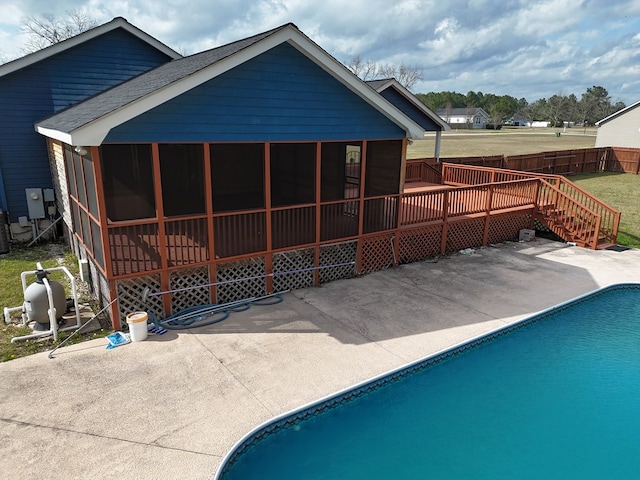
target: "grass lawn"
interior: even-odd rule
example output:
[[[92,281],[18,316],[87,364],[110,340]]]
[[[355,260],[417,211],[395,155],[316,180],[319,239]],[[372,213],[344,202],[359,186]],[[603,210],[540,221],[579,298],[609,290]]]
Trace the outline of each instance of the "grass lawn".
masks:
[[[579,186],[603,201],[622,212],[620,225],[617,240],[619,244],[636,248],[640,248],[640,175],[607,172],[603,173],[574,175],[568,178]]]
[[[565,132],[560,131],[561,135],[556,138],[556,128],[539,128],[535,129],[521,128],[495,131],[487,130],[463,130],[446,132],[442,134],[440,154],[442,158],[453,157],[501,155],[512,155],[584,148],[593,148],[595,144],[595,131],[590,129],[569,129]],[[429,158],[434,156],[435,146],[435,136],[429,136],[422,140],[415,140],[407,149],[407,158]]]
[[[2,310],[3,320],[0,326],[0,361],[5,361],[35,353],[49,350],[58,344],[51,339],[33,339],[12,343],[10,338],[33,333],[31,328],[21,325],[19,312],[12,316],[12,324],[4,324],[4,307],[12,307],[21,306],[24,300],[21,279],[21,272],[36,270],[36,263],[40,262],[45,269],[65,265],[74,276],[78,273],[77,261],[75,257],[63,243],[54,243],[47,245],[30,247],[14,245],[10,254],[0,256],[0,306]],[[67,296],[71,296],[70,282],[64,273],[59,270],[48,275],[50,279],[60,282],[65,288]],[[73,332],[60,332],[59,342]],[[35,275],[28,275],[26,279],[29,286],[35,279]],[[86,334],[92,337],[99,334]],[[80,341],[74,338],[71,342]]]

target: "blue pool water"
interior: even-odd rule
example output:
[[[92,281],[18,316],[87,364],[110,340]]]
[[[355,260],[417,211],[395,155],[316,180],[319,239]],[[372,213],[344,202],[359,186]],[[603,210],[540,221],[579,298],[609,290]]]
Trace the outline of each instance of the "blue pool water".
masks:
[[[515,326],[409,367],[398,372],[265,425],[248,437],[227,457],[217,478],[224,480],[417,479],[640,479],[640,285],[621,285],[605,289],[535,317]]]

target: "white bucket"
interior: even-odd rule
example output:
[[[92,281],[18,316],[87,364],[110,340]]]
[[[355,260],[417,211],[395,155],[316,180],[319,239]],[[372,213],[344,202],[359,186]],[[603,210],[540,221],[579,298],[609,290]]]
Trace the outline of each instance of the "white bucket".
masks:
[[[136,342],[143,341],[147,338],[148,334],[148,329],[147,324],[148,316],[146,312],[134,312],[127,315],[126,320],[129,327],[130,338],[132,342]]]

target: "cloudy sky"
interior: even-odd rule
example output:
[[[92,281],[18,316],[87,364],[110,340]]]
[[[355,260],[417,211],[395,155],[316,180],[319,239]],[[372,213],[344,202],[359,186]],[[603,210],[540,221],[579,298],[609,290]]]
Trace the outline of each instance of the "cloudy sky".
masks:
[[[59,16],[72,9],[84,11],[101,23],[120,16],[183,54],[191,54],[261,32],[292,21],[308,36],[339,60],[346,61],[357,55],[376,62],[411,65],[421,70],[424,79],[413,87],[415,93],[450,90],[465,93],[471,90],[525,98],[530,102],[557,94],[580,96],[589,86],[598,85],[607,88],[613,102],[622,101],[628,104],[640,100],[640,0],[339,0],[139,0],[0,0],[0,58],[6,61],[22,55],[20,48],[24,41],[19,21],[24,16],[48,13]]]

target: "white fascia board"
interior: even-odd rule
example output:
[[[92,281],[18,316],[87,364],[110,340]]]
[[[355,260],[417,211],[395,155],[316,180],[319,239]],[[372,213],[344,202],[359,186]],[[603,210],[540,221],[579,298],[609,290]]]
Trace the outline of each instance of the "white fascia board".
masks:
[[[37,132],[49,138],[55,139],[67,144],[72,145],[79,145],[73,142],[72,134],[67,133],[56,130],[44,128],[36,125],[35,128]]]
[[[127,31],[173,59],[182,58],[182,55],[157,39],[153,37],[137,27],[131,24],[126,19],[119,17],[113,20],[113,22]]]
[[[63,41],[17,59],[0,66],[0,77],[21,69],[46,59],[118,28],[122,28],[137,37],[174,59],[181,58],[181,55],[170,48],[161,42],[129,23],[123,17],[118,17],[113,20]]]
[[[640,105],[640,101],[638,101],[620,110],[612,114],[605,118],[594,123],[597,127],[607,122],[620,115],[622,115],[628,111],[633,109]]]
[[[399,110],[345,67],[299,31],[291,29],[292,34],[289,42],[318,65],[383,114],[392,121],[403,128],[410,138],[419,139],[424,138],[424,129]]]
[[[391,120],[402,127],[411,138],[424,139],[424,130],[350,72],[345,67],[330,56],[291,25],[242,50],[205,68],[132,102],[85,125],[67,134],[73,140],[72,145],[93,146],[100,145],[111,129],[128,121],[230,70],[283,43],[288,42],[341,82]],[[37,131],[41,132],[40,126]]]
[[[140,98],[71,132],[75,145],[92,146],[100,145],[111,129],[124,123],[214,78],[262,53],[282,43],[279,32],[259,42],[189,76],[185,77],[150,94]]]

